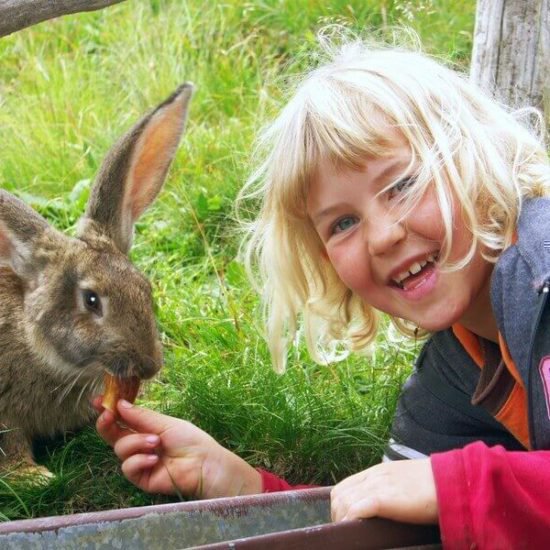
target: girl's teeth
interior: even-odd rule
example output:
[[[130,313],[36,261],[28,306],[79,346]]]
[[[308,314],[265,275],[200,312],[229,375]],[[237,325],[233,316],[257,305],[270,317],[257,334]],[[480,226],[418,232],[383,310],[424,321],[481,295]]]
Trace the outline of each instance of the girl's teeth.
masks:
[[[409,271],[407,271],[400,273],[398,276],[398,278],[397,282],[399,283],[410,275]]]
[[[435,263],[435,257],[431,254],[425,261],[417,262],[413,263],[408,270],[401,273],[393,280],[399,285],[402,286],[402,281],[408,277],[415,274],[419,273],[422,269],[424,267],[429,263]]]

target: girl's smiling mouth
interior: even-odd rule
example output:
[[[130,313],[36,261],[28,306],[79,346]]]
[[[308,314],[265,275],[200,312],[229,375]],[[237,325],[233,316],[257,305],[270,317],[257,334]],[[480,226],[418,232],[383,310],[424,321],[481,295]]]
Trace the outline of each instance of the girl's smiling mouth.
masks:
[[[399,291],[399,293],[408,299],[417,300],[421,299],[432,291],[437,281],[437,273],[436,264],[439,254],[439,250],[428,255],[423,258],[417,259],[407,262],[408,266],[403,269],[402,267],[398,268],[390,278],[389,286]]]

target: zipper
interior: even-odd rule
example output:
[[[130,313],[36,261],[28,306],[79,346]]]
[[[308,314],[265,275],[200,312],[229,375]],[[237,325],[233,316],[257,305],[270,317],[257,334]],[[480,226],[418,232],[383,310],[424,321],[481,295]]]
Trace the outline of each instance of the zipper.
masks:
[[[539,296],[535,320],[532,326],[527,364],[528,368],[528,401],[527,405],[529,412],[529,429],[531,445],[532,450],[537,449],[537,445],[534,426],[533,401],[533,388],[532,379],[533,373],[536,367],[532,364],[534,350],[535,340],[544,310],[546,306],[550,292],[550,278],[544,281],[538,292]]]

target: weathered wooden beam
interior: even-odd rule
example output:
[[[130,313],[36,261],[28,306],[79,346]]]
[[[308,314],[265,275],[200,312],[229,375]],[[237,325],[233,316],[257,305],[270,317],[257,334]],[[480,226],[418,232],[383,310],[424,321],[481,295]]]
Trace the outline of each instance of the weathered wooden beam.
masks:
[[[94,11],[119,2],[124,0],[0,0],[0,37],[10,34],[24,28],[46,20],[68,14],[86,11]]]
[[[533,106],[545,111],[547,126],[550,116],[548,102],[550,98],[550,0],[478,0],[477,5],[471,68],[471,79],[500,101],[515,108]]]

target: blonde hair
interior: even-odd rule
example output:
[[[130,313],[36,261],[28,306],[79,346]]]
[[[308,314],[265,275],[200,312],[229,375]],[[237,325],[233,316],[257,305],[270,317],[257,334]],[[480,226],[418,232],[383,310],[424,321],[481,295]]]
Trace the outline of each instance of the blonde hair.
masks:
[[[468,263],[479,245],[487,259],[495,261],[502,250],[511,244],[523,198],[550,194],[550,169],[542,140],[518,122],[517,118],[470,83],[466,77],[421,53],[394,47],[371,46],[358,39],[336,46],[325,43],[323,49],[326,61],[303,78],[291,98],[274,121],[259,136],[257,152],[263,159],[239,195],[240,208],[247,199],[260,200],[258,217],[248,225],[243,251],[247,271],[262,295],[268,342],[275,370],[284,371],[289,339],[294,339],[301,324],[310,354],[317,362],[324,363],[338,358],[339,344],[345,349],[362,350],[377,336],[379,313],[363,302],[341,282],[323,252],[324,248],[305,210],[308,188],[321,159],[330,159],[338,164],[359,168],[366,157],[391,154],[391,144],[383,133],[384,127],[379,120],[398,128],[409,144],[413,160],[419,167],[416,184],[403,193],[406,216],[430,185],[434,188],[445,225],[446,239],[440,260],[446,269],[459,269]],[[445,264],[452,241],[452,196],[460,202],[464,219],[473,236],[472,246],[464,258],[454,265]],[[401,332],[411,335],[414,328],[406,320],[393,318],[393,322]]]

